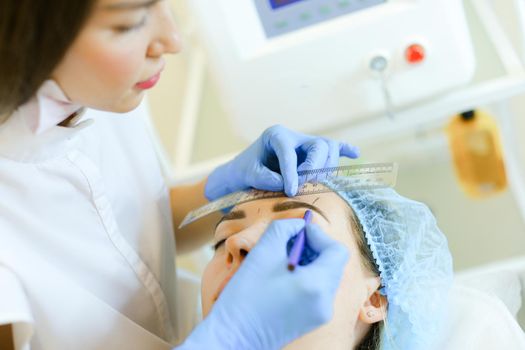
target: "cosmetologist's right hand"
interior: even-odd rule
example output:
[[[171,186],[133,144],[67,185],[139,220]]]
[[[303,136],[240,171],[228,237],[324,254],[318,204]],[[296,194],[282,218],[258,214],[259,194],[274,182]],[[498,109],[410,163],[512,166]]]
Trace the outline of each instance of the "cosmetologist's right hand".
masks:
[[[334,298],[349,256],[347,249],[339,243],[331,239],[315,224],[306,225],[306,234],[309,246],[319,253],[319,257],[309,265],[299,266],[291,273],[287,268],[287,254],[286,247],[288,240],[302,229],[306,223],[301,219],[287,219],[273,222],[256,245],[250,252],[237,272],[225,288],[208,316],[187,339],[180,349],[279,349],[295,339],[329,321],[332,316]]]

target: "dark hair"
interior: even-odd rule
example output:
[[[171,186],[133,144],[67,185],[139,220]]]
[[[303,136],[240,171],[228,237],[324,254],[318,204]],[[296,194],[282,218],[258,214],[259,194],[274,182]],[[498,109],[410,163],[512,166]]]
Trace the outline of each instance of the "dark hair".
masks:
[[[43,82],[50,77],[52,72],[64,56],[83,26],[91,11],[95,0],[0,0],[0,117],[8,115],[31,98]]]
[[[364,267],[377,276],[380,275],[379,269],[376,263],[370,248],[366,241],[364,230],[362,225],[359,219],[351,207],[349,207],[350,215],[350,225],[352,232],[354,232],[356,241],[362,260]],[[358,345],[357,344],[356,350],[380,350],[381,337],[383,322],[377,322],[372,324],[369,330]]]

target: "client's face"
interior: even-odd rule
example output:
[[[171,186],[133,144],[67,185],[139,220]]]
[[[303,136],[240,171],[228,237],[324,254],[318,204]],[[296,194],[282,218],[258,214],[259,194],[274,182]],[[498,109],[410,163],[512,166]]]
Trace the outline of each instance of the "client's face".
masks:
[[[379,303],[380,296],[377,290],[381,281],[364,267],[355,236],[350,223],[350,211],[346,203],[335,193],[329,192],[323,194],[289,198],[264,199],[238,205],[229,213],[225,215],[215,230],[215,254],[204,271],[202,283],[202,304],[204,316],[208,314],[225,286],[240,266],[247,255],[263,234],[271,221],[286,218],[302,218],[306,209],[311,209],[313,216],[312,221],[323,229],[329,236],[345,245],[350,253],[350,258],[346,266],[340,287],[337,293],[334,308],[334,316],[328,324],[300,338],[289,345],[285,349],[317,349],[322,348],[339,349],[349,349],[356,345],[369,328],[370,324],[380,321],[383,317]]]

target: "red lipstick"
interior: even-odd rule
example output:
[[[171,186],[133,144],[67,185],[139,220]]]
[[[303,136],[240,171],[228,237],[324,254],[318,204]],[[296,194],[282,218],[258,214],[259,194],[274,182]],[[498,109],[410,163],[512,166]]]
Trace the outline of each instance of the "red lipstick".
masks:
[[[159,71],[158,73],[146,80],[138,83],[134,86],[136,87],[143,90],[149,89],[155,86],[157,82],[158,82],[160,78],[161,72]]]

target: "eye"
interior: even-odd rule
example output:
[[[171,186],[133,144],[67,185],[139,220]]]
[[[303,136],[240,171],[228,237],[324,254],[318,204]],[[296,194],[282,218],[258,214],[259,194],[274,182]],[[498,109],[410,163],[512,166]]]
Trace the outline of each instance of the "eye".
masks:
[[[223,239],[219,241],[212,246],[212,248],[215,252],[216,251],[225,243],[226,239]]]
[[[126,25],[117,26],[113,28],[114,30],[115,31],[119,33],[124,33],[139,29],[142,27],[146,24],[147,16],[144,16],[142,20],[139,22],[133,25],[128,26]]]

